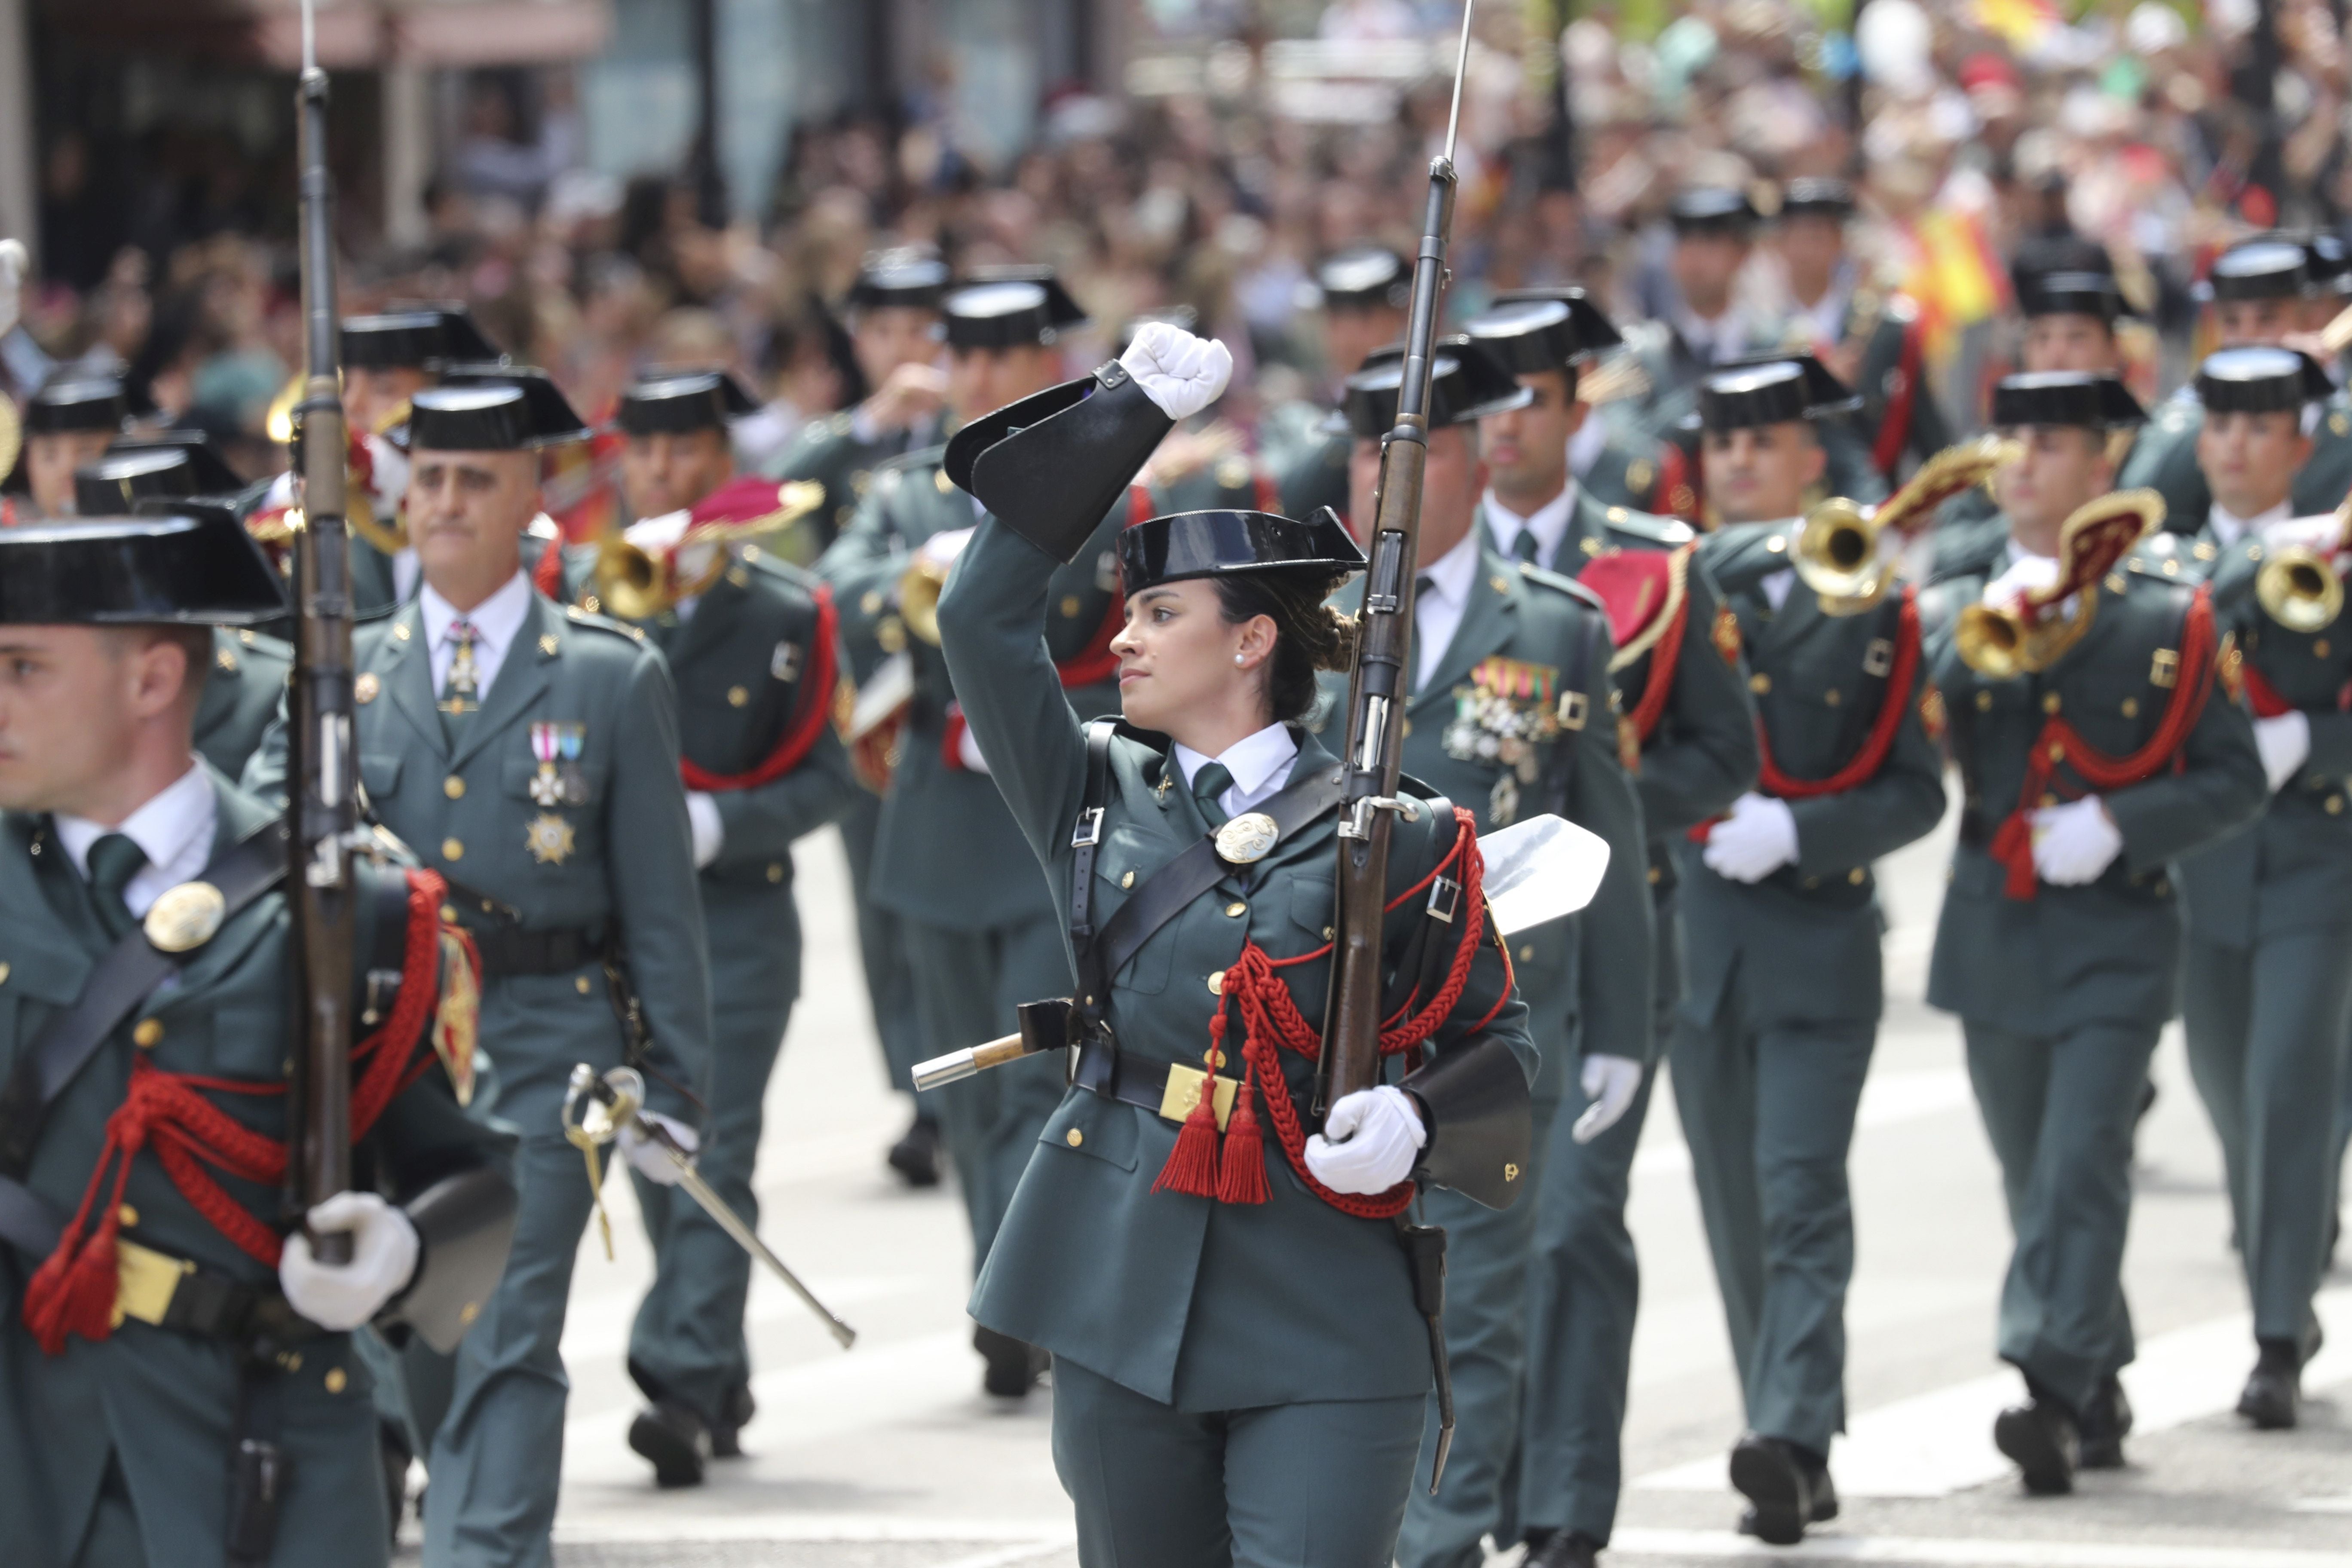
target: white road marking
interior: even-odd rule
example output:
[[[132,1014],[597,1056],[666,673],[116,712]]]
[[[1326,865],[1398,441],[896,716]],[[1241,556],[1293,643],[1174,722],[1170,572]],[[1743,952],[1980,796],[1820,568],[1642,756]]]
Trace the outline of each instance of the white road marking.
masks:
[[[1674,1556],[1791,1563],[1860,1563],[1952,1568],[2352,1568],[2352,1552],[2231,1547],[2190,1547],[2061,1541],[1965,1540],[1811,1535],[1796,1547],[1770,1547],[1728,1531],[1626,1529],[1616,1531],[1608,1548],[1613,1556]]]

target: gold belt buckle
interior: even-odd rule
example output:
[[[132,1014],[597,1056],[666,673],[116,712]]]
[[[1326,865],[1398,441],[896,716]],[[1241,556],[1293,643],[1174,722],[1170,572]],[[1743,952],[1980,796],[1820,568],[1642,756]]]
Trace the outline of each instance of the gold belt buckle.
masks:
[[[1210,1076],[1204,1071],[1171,1062],[1158,1114],[1168,1121],[1181,1122],[1198,1102],[1202,1085]],[[1214,1091],[1215,1123],[1222,1131],[1228,1121],[1239,1087],[1238,1079],[1219,1076]]]
[[[117,1237],[118,1294],[110,1323],[118,1327],[128,1318],[161,1327],[182,1279],[194,1271],[194,1263],[168,1256],[125,1238]]]

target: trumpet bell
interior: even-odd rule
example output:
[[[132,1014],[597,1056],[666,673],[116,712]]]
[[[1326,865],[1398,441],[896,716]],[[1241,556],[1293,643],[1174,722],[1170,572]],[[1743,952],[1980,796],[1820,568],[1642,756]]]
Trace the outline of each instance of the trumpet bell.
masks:
[[[1824,609],[1833,614],[1853,614],[1877,604],[1884,596],[1892,579],[1892,569],[1879,555],[1880,527],[1851,500],[1837,497],[1811,510],[1795,545],[1793,564],[1801,578],[1822,598]]]
[[[2021,617],[2014,610],[1999,608],[1981,604],[1971,604],[1960,609],[1954,628],[1955,648],[1963,661],[1979,673],[1993,679],[2008,679],[2027,672],[2025,655],[2028,633]]]
[[[625,620],[636,621],[653,618],[669,607],[672,598],[668,572],[663,562],[617,534],[600,545],[593,574],[597,595],[606,612]]]
[[[2333,624],[2344,607],[2345,593],[2342,580],[2328,561],[2310,548],[2297,545],[2282,548],[2270,555],[2256,576],[2256,596],[2263,610],[2283,627],[2302,634],[2314,634]]]
[[[950,566],[919,555],[902,576],[900,586],[900,614],[907,631],[920,640],[936,647],[941,642],[938,621],[938,604],[946,584]]]

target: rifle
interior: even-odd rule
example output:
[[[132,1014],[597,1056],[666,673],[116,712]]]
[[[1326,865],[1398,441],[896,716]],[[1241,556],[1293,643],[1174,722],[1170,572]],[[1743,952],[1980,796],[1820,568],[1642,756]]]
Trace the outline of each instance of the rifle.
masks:
[[[350,1185],[350,1086],[356,904],[352,853],[358,820],[353,739],[352,607],[346,503],[347,429],[341,397],[331,177],[325,158],[329,78],[317,64],[313,0],[303,0],[303,65],[296,97],[299,127],[301,300],[308,336],[303,398],[295,410],[302,520],[292,536],[295,628],[288,732],[291,866],[289,880],[298,962],[295,1006],[297,1120],[289,1132],[297,1144],[289,1162],[289,1204],[296,1216]],[[348,1261],[352,1237],[339,1233],[310,1237],[321,1262]]]
[[[1357,652],[1349,687],[1345,784],[1340,811],[1333,976],[1328,994],[1314,1113],[1319,1119],[1338,1099],[1379,1083],[1382,939],[1393,814],[1419,809],[1395,797],[1402,754],[1402,673],[1412,627],[1434,342],[1448,271],[1446,257],[1457,179],[1454,165],[1473,4],[1465,3],[1445,151],[1431,161],[1425,216],[1414,273],[1395,426],[1384,438]]]

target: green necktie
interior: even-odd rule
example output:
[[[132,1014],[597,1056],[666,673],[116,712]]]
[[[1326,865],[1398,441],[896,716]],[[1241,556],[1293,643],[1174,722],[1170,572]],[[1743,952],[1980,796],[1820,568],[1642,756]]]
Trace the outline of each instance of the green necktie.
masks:
[[[1522,527],[1513,542],[1513,553],[1521,563],[1538,563],[1540,552],[1540,543],[1532,528]]]
[[[469,621],[461,617],[452,623],[446,635],[454,645],[453,658],[436,706],[443,717],[445,733],[453,743],[462,736],[468,718],[478,710],[480,694],[476,657],[477,632]]]
[[[1228,821],[1228,816],[1220,803],[1220,796],[1235,783],[1230,772],[1223,763],[1212,762],[1202,766],[1194,774],[1192,783],[1192,792],[1202,816],[1212,828],[1221,827]]]
[[[124,899],[128,883],[149,863],[147,854],[127,836],[111,832],[92,842],[86,858],[92,906],[100,925],[110,938],[120,941],[138,925]]]

